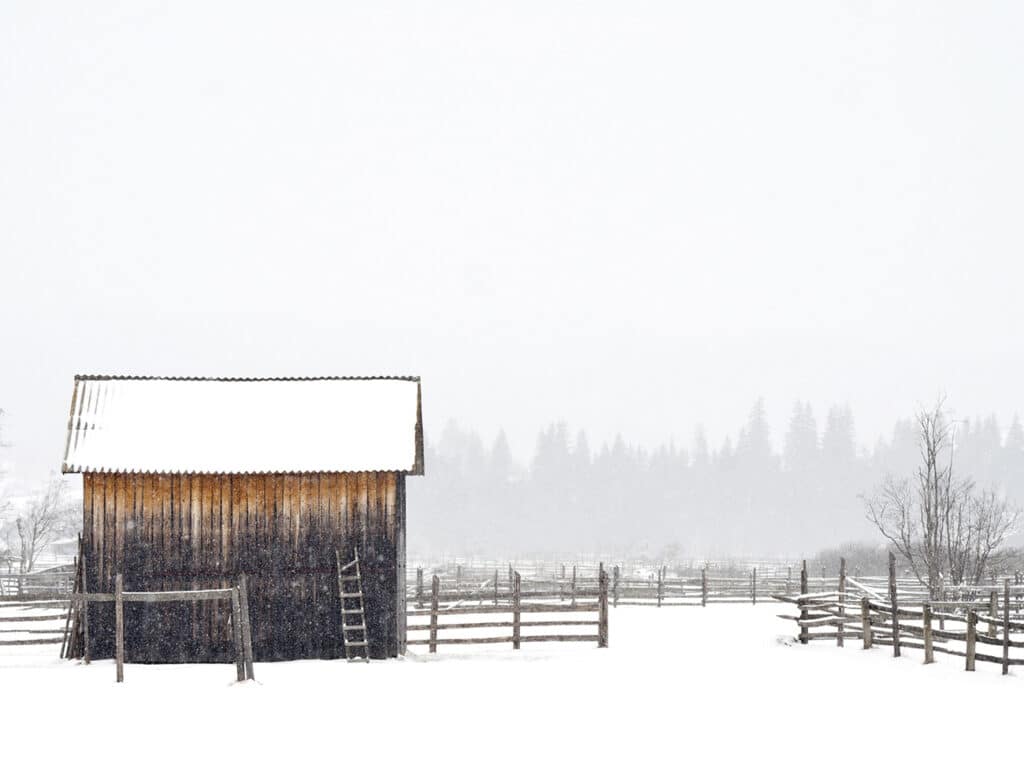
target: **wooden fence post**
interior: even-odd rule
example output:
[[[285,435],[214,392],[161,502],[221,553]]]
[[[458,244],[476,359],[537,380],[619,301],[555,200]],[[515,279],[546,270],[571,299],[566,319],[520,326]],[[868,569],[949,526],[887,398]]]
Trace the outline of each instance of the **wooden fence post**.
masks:
[[[786,592],[787,595],[791,593],[792,565],[787,567]]]
[[[930,603],[925,603],[922,608],[923,618],[924,661],[925,664],[930,664],[934,662],[933,647],[932,622],[932,609]]]
[[[706,565],[702,568],[701,575],[701,603],[702,607],[706,607],[707,603],[708,595],[707,572],[707,567]]]
[[[424,586],[423,573],[423,568],[418,566],[416,573],[416,597],[417,605],[421,608],[423,601]]]
[[[499,573],[497,569],[495,569],[494,574],[494,593],[493,602],[496,607],[499,602]]]
[[[945,601],[945,593],[946,595],[944,576],[940,573],[939,580],[939,599],[940,603]],[[945,630],[944,617],[944,610],[940,610],[939,625],[939,630]],[[945,609],[945,605],[941,607]]]
[[[598,648],[608,648],[608,579],[602,563],[599,566],[599,590],[598,613]]]
[[[512,599],[513,619],[513,650],[520,650],[521,632],[521,616],[520,612],[521,604],[521,582],[519,573],[515,571],[514,575]]]
[[[613,592],[614,606],[618,606],[619,599],[620,565],[615,565],[613,569]]]
[[[966,648],[966,671],[975,672],[976,623],[977,621],[977,615],[975,609],[969,609],[967,621]]]
[[[889,592],[891,608],[892,644],[894,657],[900,657],[901,653],[899,634],[899,623],[897,599],[897,590],[895,570],[895,556],[891,551],[889,554]]]
[[[437,653],[438,618],[439,588],[439,577],[435,573],[432,578],[431,606],[429,638],[429,653]]]
[[[751,584],[751,588],[752,604],[756,606],[757,600],[757,569],[755,566],[752,570]]]
[[[865,650],[872,648],[872,632],[870,610],[870,601],[868,597],[864,596],[861,601],[861,614],[862,624],[863,646]]]
[[[254,674],[253,653],[247,589],[247,576],[243,572],[240,576],[239,591],[243,656],[246,678],[248,680],[255,680]]]
[[[124,659],[124,624],[123,601],[123,578],[121,574],[115,575],[115,635],[116,677],[117,682],[123,682],[124,677],[123,673]]]
[[[838,601],[839,605],[838,610],[839,618],[837,630],[837,647],[844,647],[845,637],[845,629],[846,609],[845,605],[846,595],[846,562],[845,558],[840,558],[840,564],[838,588],[839,597]]]
[[[236,663],[237,682],[245,682],[245,671],[244,656],[242,646],[241,613],[239,591],[237,587],[231,589],[231,607],[232,611],[231,618],[232,632]]]
[[[809,639],[808,633],[808,629],[805,623],[808,619],[807,600],[805,596],[808,592],[808,576],[806,564],[806,560],[803,560],[800,576],[800,588],[801,592],[798,598],[798,602],[800,609],[800,620],[801,618],[799,640],[801,644],[807,644]]]
[[[1002,674],[1007,676],[1009,669],[1009,654],[1010,632],[1009,620],[1010,604],[1010,589],[1009,580],[1007,577],[1004,581],[1003,629],[1003,635]]]
[[[663,597],[663,589],[664,585],[663,572],[662,568],[659,567],[658,572],[658,576],[656,596],[657,600],[657,607],[661,608]]]
[[[988,633],[992,638],[997,637],[997,629],[996,620],[998,616],[998,594],[997,590],[992,590],[990,593],[989,610],[990,620],[988,624]]]
[[[571,594],[571,606],[574,607],[576,606],[577,578],[577,567],[574,563],[572,571]]]
[[[456,566],[456,578],[455,591],[457,596],[461,597],[462,568],[461,564]]]

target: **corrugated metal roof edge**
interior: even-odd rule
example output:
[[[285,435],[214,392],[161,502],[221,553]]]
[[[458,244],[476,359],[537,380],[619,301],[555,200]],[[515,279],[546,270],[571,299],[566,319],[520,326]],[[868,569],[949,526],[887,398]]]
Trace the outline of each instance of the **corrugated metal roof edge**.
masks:
[[[232,471],[226,470],[212,471],[170,470],[96,468],[62,464],[62,474],[78,474],[82,473],[101,474],[131,474],[174,475],[253,475],[340,474],[391,473],[409,475],[424,475],[423,471],[416,468],[406,469],[341,470],[335,469],[304,469],[282,470],[252,471]]]
[[[243,377],[177,376],[138,375],[98,374],[75,374],[74,381],[136,380],[200,381],[249,382],[272,381],[311,381],[334,380],[357,380],[361,381],[380,380],[395,380],[419,382],[421,377],[410,375],[388,375],[342,376],[333,375],[323,376],[275,377]]]

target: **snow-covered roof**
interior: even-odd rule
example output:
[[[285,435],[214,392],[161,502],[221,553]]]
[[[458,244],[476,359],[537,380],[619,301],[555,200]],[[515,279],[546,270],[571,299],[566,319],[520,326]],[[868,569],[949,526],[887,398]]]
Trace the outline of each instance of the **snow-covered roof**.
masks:
[[[419,377],[348,377],[247,379],[102,376],[76,376],[62,472],[245,473],[396,471],[419,475],[424,471]]]

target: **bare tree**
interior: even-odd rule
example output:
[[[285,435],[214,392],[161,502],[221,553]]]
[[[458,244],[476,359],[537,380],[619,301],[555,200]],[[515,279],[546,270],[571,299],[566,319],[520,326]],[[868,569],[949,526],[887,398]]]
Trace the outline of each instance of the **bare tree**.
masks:
[[[72,512],[67,497],[67,483],[63,478],[55,477],[31,503],[27,512],[18,516],[15,522],[21,573],[28,573],[32,571],[41,552],[68,528]]]
[[[1021,511],[992,491],[977,491],[972,480],[955,476],[953,468],[954,445],[952,423],[944,411],[944,403],[940,400],[932,409],[919,411],[916,417],[920,464],[913,478],[887,478],[871,497],[865,498],[868,518],[907,561],[916,577],[935,595],[944,576],[952,586],[978,582],[1000,547],[1016,526]]]
[[[17,559],[15,553],[16,549],[15,542],[15,526],[13,521],[4,521],[0,523],[0,565],[10,574]]]

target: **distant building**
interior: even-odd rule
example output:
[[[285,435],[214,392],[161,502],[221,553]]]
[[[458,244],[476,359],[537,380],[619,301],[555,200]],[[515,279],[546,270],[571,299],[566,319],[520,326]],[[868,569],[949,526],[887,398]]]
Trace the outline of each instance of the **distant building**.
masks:
[[[76,376],[62,472],[83,475],[83,538],[88,592],[113,592],[115,575],[122,573],[126,592],[229,587],[247,573],[255,660],[343,657],[336,556],[347,562],[358,545],[361,560],[370,656],[393,657],[405,651],[406,476],[424,474],[420,381],[417,377],[245,379]],[[126,651],[128,661],[226,661],[231,658],[230,607],[217,602],[126,604]],[[112,657],[114,639],[111,603],[89,604],[91,656]]]

